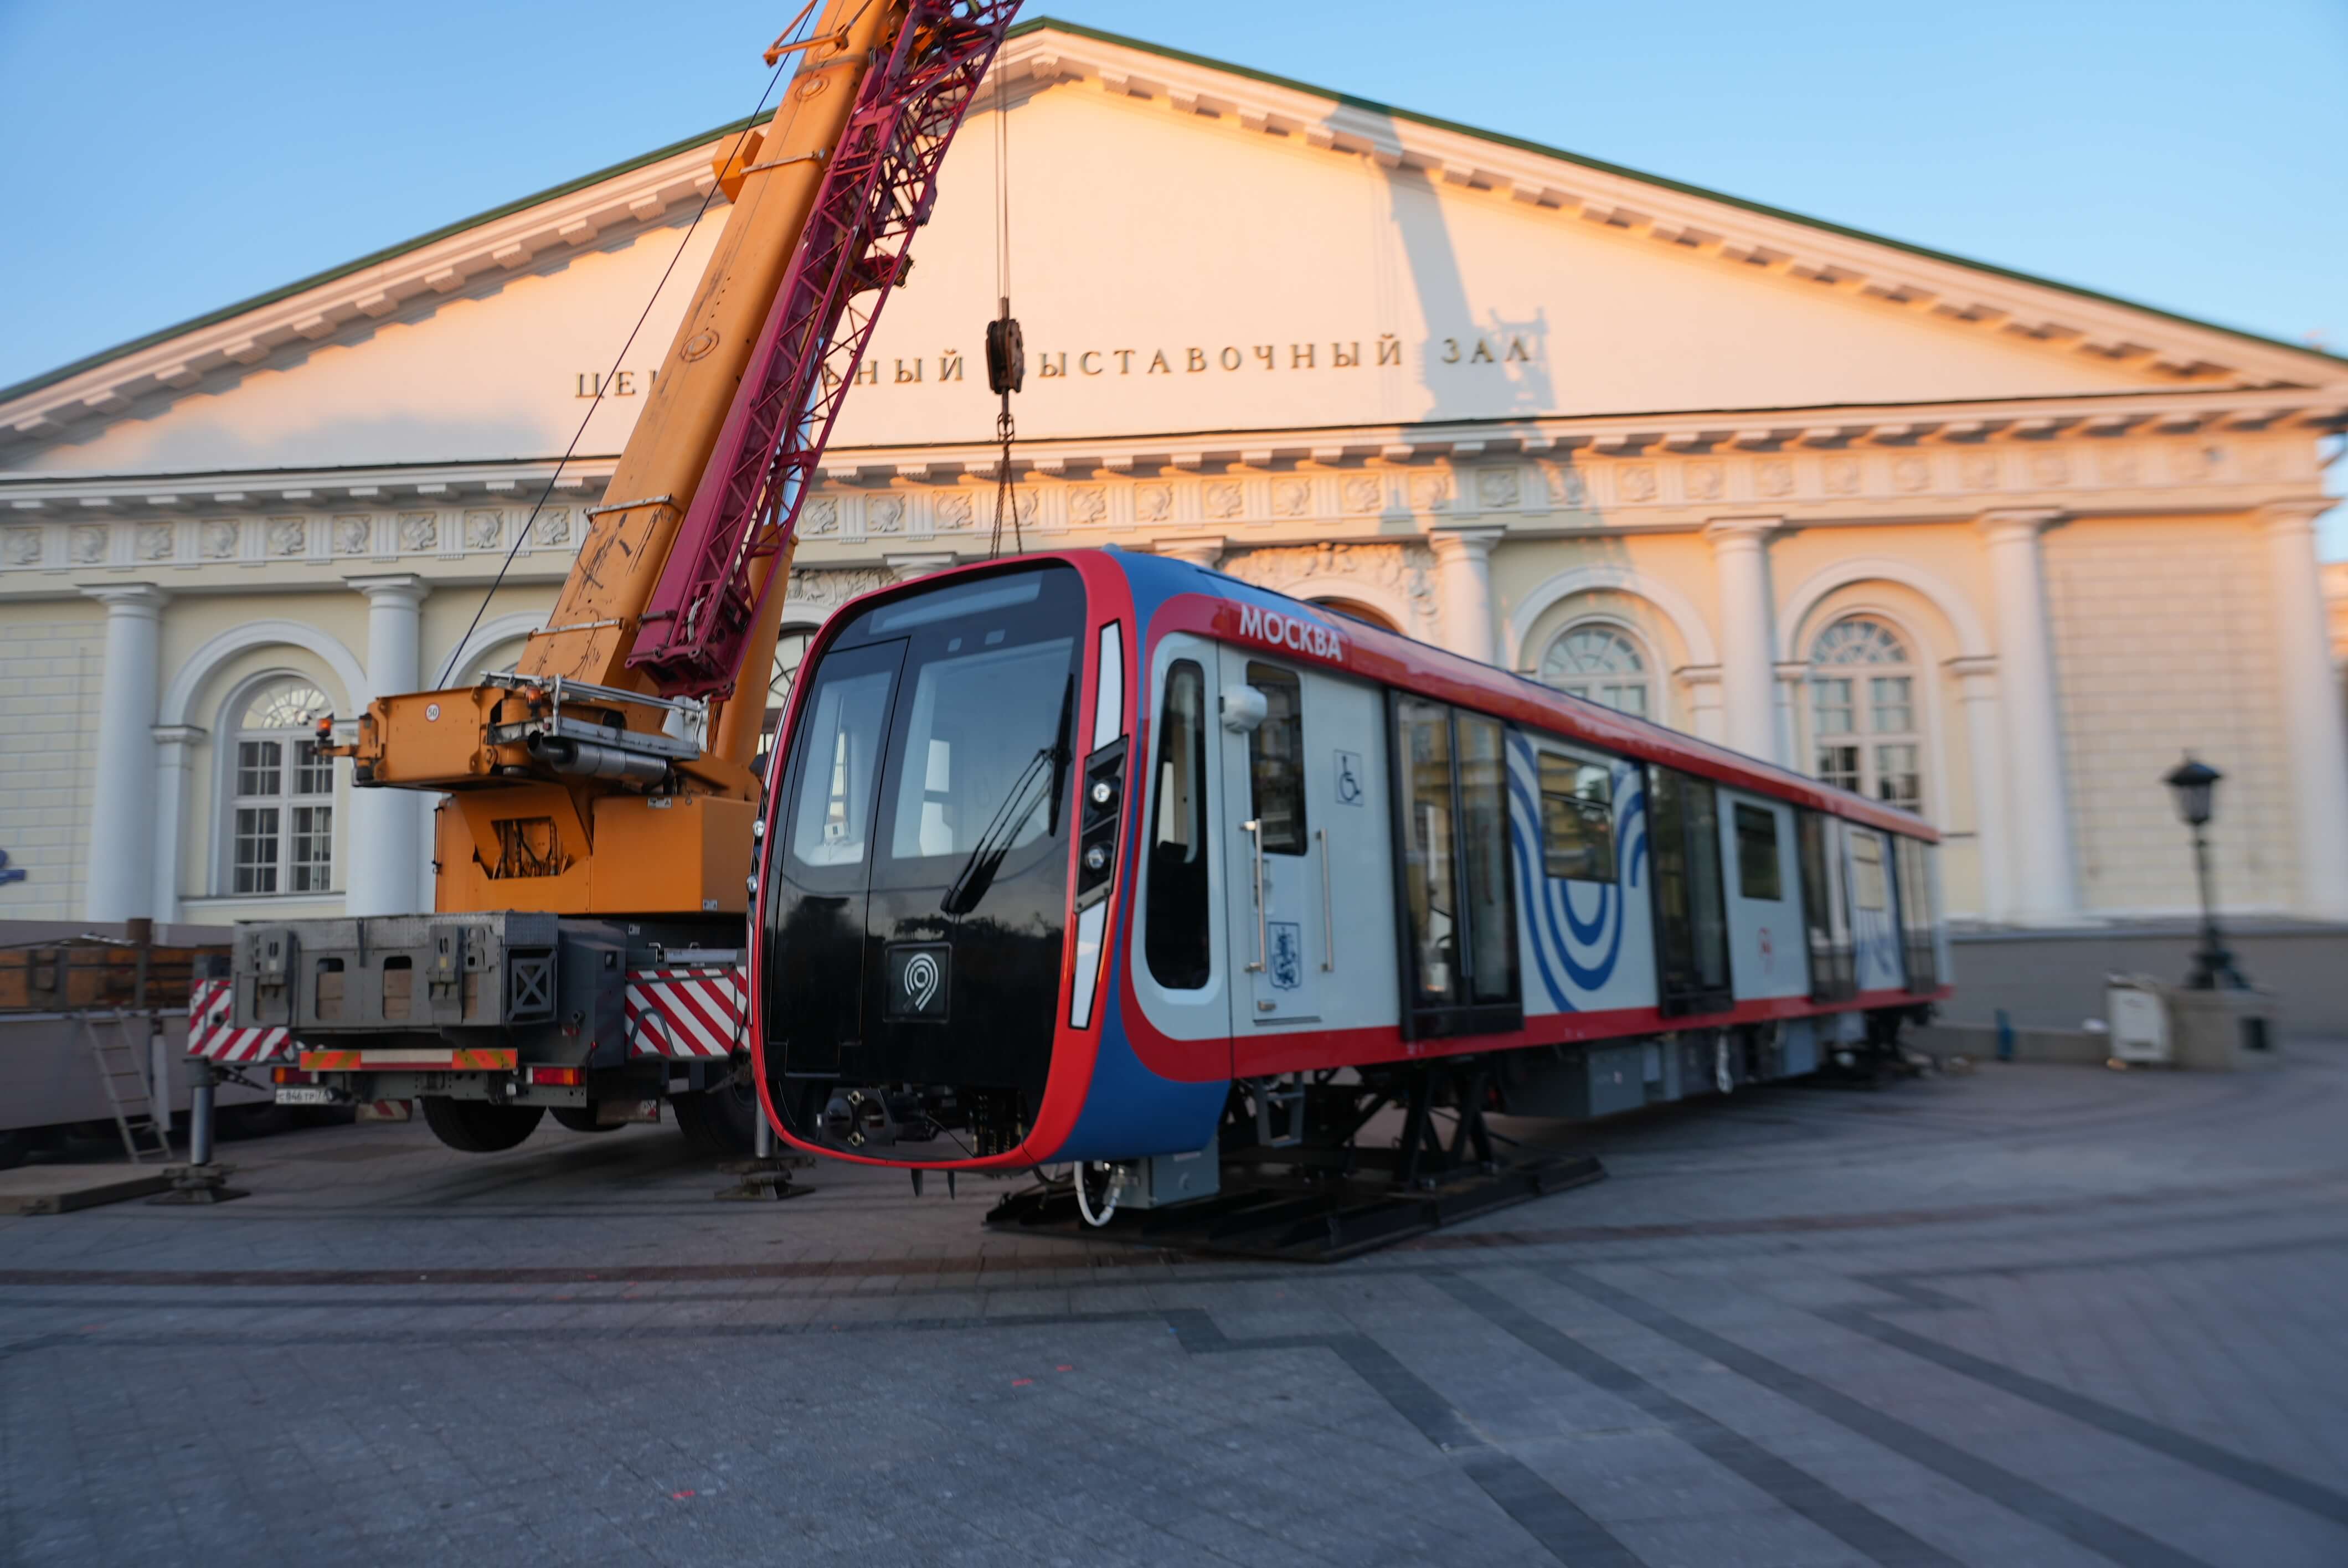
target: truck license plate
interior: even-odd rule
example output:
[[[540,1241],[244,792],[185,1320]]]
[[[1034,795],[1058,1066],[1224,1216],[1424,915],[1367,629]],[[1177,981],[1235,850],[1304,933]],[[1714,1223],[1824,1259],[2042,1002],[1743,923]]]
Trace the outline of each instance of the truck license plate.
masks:
[[[322,1086],[279,1087],[275,1092],[275,1103],[282,1105],[330,1105],[335,1103],[335,1092],[332,1089]]]

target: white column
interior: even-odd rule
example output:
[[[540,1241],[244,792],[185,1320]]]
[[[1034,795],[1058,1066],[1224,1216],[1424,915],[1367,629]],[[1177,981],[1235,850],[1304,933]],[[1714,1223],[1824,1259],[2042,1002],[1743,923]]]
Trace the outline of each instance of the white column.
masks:
[[[1720,614],[1722,692],[1728,745],[1741,752],[1770,761],[1781,761],[1774,674],[1773,620],[1766,556],[1766,538],[1783,524],[1778,517],[1735,517],[1712,519],[1704,530],[1714,549]]]
[[[2314,522],[2333,503],[2329,499],[2312,499],[2264,507],[2275,600],[2275,627],[2282,712],[2290,750],[2302,913],[2324,919],[2348,919],[2348,739],[2332,664],[2314,540]]]
[[[349,820],[345,836],[348,863],[345,880],[345,912],[351,916],[411,914],[431,908],[419,869],[428,864],[427,817],[430,803],[425,793],[411,790],[355,786],[350,793]],[[420,604],[430,590],[421,579],[409,573],[347,579],[348,586],[368,599],[367,690],[353,696],[362,705],[378,697],[415,692],[419,688]]]
[[[2073,854],[2070,811],[2055,689],[2056,675],[2044,587],[2039,537],[2061,514],[2052,510],[2007,510],[1984,513],[1979,524],[1987,544],[1993,588],[2010,811],[2006,875],[2010,919],[2024,925],[2075,924],[2080,915]]]
[[[1226,550],[1227,539],[1222,534],[1161,538],[1152,541],[1148,547],[1153,552],[1185,561],[1206,569],[1217,569]]]
[[[1949,660],[1945,667],[1958,682],[1972,767],[1976,852],[1982,892],[1982,917],[2000,923],[2009,917],[2006,771],[2003,766],[1995,659],[1972,657]]]
[[[1437,563],[1439,592],[1444,609],[1445,641],[1451,651],[1489,664],[1495,661],[1494,621],[1489,578],[1489,554],[1506,530],[1488,527],[1484,528],[1437,528],[1427,536]]]
[[[1682,666],[1673,672],[1686,688],[1690,719],[1689,731],[1702,740],[1726,744],[1721,705],[1722,696],[1721,667],[1717,665]]]
[[[208,733],[200,727],[186,725],[157,725],[150,731],[156,750],[156,827],[151,880],[151,917],[160,923],[176,922],[179,918],[181,846],[186,819],[192,747]]]
[[[156,761],[152,729],[157,718],[160,610],[168,596],[150,585],[125,584],[81,589],[108,610],[95,774],[88,825],[85,917],[95,921],[118,921],[151,914],[156,816]]]

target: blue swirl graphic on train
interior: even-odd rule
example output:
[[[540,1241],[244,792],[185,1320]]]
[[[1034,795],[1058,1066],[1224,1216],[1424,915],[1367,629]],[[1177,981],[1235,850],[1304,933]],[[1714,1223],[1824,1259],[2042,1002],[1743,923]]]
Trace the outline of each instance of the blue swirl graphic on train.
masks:
[[[1572,995],[1598,992],[1611,980],[1620,958],[1627,923],[1625,888],[1640,886],[1647,858],[1648,839],[1643,770],[1633,764],[1617,764],[1612,770],[1614,825],[1620,848],[1616,882],[1601,884],[1548,877],[1540,845],[1541,823],[1536,750],[1522,735],[1511,734],[1509,750],[1510,828],[1511,846],[1537,971],[1553,1006],[1560,1011],[1579,1010]],[[1575,906],[1577,894],[1595,898],[1587,913]]]

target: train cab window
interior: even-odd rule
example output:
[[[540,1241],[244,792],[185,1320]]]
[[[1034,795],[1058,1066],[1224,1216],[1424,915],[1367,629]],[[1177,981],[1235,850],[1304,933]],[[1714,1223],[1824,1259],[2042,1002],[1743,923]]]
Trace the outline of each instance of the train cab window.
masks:
[[[1396,860],[1405,921],[1403,963],[1409,1037],[1431,1038],[1518,1027],[1521,1020],[1513,879],[1509,875],[1505,730],[1499,722],[1396,692],[1393,700]]]
[[[1247,683],[1265,695],[1268,714],[1249,737],[1251,814],[1260,824],[1263,853],[1302,856],[1307,852],[1307,837],[1301,689],[1297,673],[1272,665],[1252,662],[1247,666]]]
[[[1611,772],[1605,764],[1544,750],[1539,758],[1544,870],[1549,877],[1610,883],[1617,880]]]
[[[886,736],[891,694],[902,644],[890,643],[841,654],[825,664],[811,700],[804,754],[806,762],[791,818],[788,856],[803,868],[860,866],[866,862],[875,805],[875,783]]]
[[[1008,853],[1022,849],[1056,826],[1053,793],[1062,776],[1075,694],[1071,637],[1008,643],[1000,631],[948,639],[908,672],[910,709],[892,781],[895,804],[890,835],[890,856],[899,863],[935,856],[968,856],[989,834]]]
[[[1733,811],[1736,846],[1739,895],[1746,899],[1782,900],[1783,893],[1777,818],[1773,810],[1737,803]]]
[[[1169,666],[1158,732],[1154,804],[1149,833],[1144,917],[1146,958],[1151,976],[1167,989],[1197,989],[1208,984],[1211,970],[1209,866],[1205,824],[1208,755],[1205,682],[1200,665],[1183,659]]]
[[[1653,768],[1651,790],[1655,876],[1655,914],[1662,1011],[1681,1014],[1719,1010],[1732,1000],[1717,794],[1713,784],[1670,769]]]

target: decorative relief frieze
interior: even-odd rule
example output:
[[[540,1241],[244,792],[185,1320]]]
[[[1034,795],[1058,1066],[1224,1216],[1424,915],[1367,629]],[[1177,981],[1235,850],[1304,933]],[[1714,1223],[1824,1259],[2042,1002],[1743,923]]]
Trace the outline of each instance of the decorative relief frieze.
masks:
[[[2029,459],[2029,469],[2033,484],[2041,487],[2052,487],[2067,484],[2069,477],[2069,463],[2065,455],[2057,449],[2034,452]]]
[[[1487,509],[1514,508],[1519,500],[1519,474],[1514,466],[1483,468],[1476,476],[1477,497],[1479,506]]]
[[[1202,492],[1202,510],[1208,518],[1224,520],[1238,518],[1244,509],[1244,493],[1241,483],[1230,480],[1218,480],[1204,485]]]
[[[170,523],[147,523],[139,525],[134,548],[135,557],[144,562],[159,562],[170,560],[176,553],[176,526]]]
[[[836,534],[839,527],[839,503],[837,497],[819,497],[808,499],[802,507],[796,531],[802,536],[820,536]]]
[[[2099,467],[2102,477],[2107,484],[2133,485],[2138,482],[2141,470],[2139,456],[2134,448],[2127,446],[2115,446],[2100,454]]]
[[[1411,476],[1408,489],[1411,507],[1415,511],[1426,512],[1445,511],[1448,509],[1453,492],[1449,475],[1441,473],[1421,473]]]
[[[1424,545],[1395,543],[1323,545],[1249,550],[1225,559],[1220,569],[1241,580],[1301,598],[1344,597],[1347,586],[1372,590],[1365,598],[1400,600],[1410,608],[1405,631],[1426,641],[1439,641],[1442,624],[1435,586],[1436,569],[1432,550]]]
[[[232,559],[236,553],[239,538],[239,525],[233,520],[214,518],[203,521],[199,528],[199,553],[206,560],[223,560]]]
[[[1713,501],[1720,499],[1725,492],[1725,477],[1722,465],[1716,462],[1699,462],[1684,465],[1684,475],[1685,494],[1692,501]]]
[[[1960,480],[1964,488],[1974,491],[1993,490],[1999,487],[2000,466],[1997,457],[1993,454],[1977,452],[1965,454],[1959,462]]]
[[[502,509],[493,508],[468,509],[463,515],[462,522],[464,545],[469,549],[488,550],[499,548],[504,544],[504,515]]]
[[[403,552],[422,552],[437,549],[438,541],[438,521],[437,514],[429,511],[401,513],[396,527],[398,548]]]
[[[104,528],[95,525],[77,525],[70,531],[69,552],[71,560],[77,565],[92,565],[103,562],[107,555],[108,533]]]
[[[1382,509],[1385,499],[1385,486],[1378,477],[1366,474],[1346,475],[1340,487],[1341,506],[1346,513],[1357,515],[1375,513]]]
[[[1067,510],[1070,523],[1080,526],[1097,525],[1106,520],[1108,509],[1106,491],[1100,486],[1075,486],[1068,488],[1066,494]]]
[[[542,509],[532,522],[530,528],[532,545],[539,548],[561,548],[573,543],[571,515],[568,507]]]
[[[1580,510],[1589,503],[1588,481],[1582,471],[1570,461],[1544,465],[1545,480],[1551,506]]]
[[[1292,477],[1274,479],[1271,487],[1272,513],[1275,518],[1295,518],[1304,517],[1311,508],[1311,486],[1305,479]]]
[[[306,519],[299,516],[272,518],[265,520],[263,538],[266,555],[277,558],[294,558],[304,554],[307,547]]]
[[[1787,459],[1780,457],[1764,460],[1756,466],[1756,487],[1761,495],[1772,498],[1781,498],[1792,495],[1795,486],[1795,477],[1792,464]]]
[[[933,510],[936,528],[942,531],[967,529],[973,520],[973,496],[967,490],[958,490],[942,494],[937,498]]]
[[[332,521],[330,529],[332,550],[337,555],[358,555],[366,552],[371,540],[373,530],[372,518],[364,515],[337,515]]]
[[[893,583],[897,579],[885,569],[799,569],[792,570],[787,586],[786,603],[827,612],[856,596]]]
[[[903,532],[906,512],[906,501],[901,495],[885,494],[869,497],[866,506],[866,530],[869,535],[896,535]]]
[[[1647,464],[1626,464],[1618,468],[1616,476],[1616,490],[1622,499],[1635,503],[1653,500],[1658,493],[1654,469]]]
[[[1156,523],[1169,520],[1173,514],[1174,494],[1171,485],[1161,483],[1146,483],[1136,486],[1134,491],[1135,520],[1143,523]]]
[[[1931,463],[1921,455],[1910,453],[1897,457],[1892,463],[1892,477],[1895,487],[1903,492],[1911,494],[1922,491],[1931,485],[1932,477]]]
[[[1863,478],[1863,467],[1859,458],[1847,456],[1829,456],[1822,465],[1822,477],[1825,489],[1829,495],[1845,497],[1856,495],[1860,490]]]
[[[4,538],[0,538],[0,558],[11,566],[19,567],[37,566],[43,559],[45,545],[44,530],[36,527],[20,527],[7,529]]]

